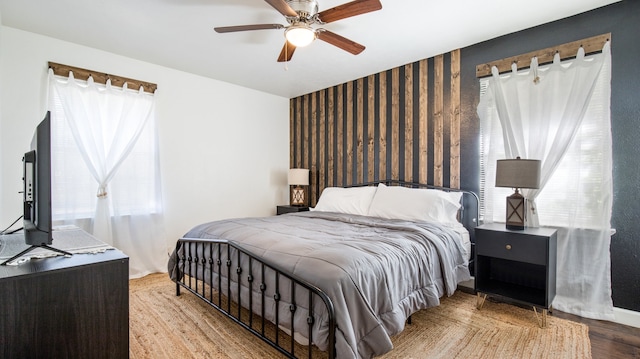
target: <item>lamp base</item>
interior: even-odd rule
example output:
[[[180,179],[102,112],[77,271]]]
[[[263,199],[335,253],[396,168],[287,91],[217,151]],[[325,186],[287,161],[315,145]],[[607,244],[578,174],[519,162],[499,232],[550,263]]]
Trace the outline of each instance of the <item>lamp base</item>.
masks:
[[[518,192],[518,188],[512,195],[507,197],[506,210],[506,229],[511,230],[524,230],[526,225],[526,215],[525,198]]]
[[[301,186],[297,186],[293,188],[292,187],[291,196],[291,205],[294,206],[305,206],[305,193],[304,188],[300,187]]]
[[[515,225],[511,225],[507,224],[506,227],[506,229],[511,230],[524,230],[525,228],[525,226]]]

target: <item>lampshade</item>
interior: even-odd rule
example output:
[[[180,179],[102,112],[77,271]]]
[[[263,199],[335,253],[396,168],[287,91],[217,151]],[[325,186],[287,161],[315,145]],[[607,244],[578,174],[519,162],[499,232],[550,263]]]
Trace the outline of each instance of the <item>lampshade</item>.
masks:
[[[305,169],[293,168],[289,170],[288,179],[289,186],[290,185],[298,185],[305,186],[309,185],[309,169]]]
[[[498,187],[521,188],[530,188],[535,189],[539,188],[540,184],[541,161],[532,159],[521,159],[518,157],[515,159],[503,159],[497,161],[495,186]]]
[[[304,23],[297,23],[293,24],[286,29],[284,34],[288,42],[297,47],[303,47],[308,45],[315,40],[316,35],[314,30],[308,25]]]

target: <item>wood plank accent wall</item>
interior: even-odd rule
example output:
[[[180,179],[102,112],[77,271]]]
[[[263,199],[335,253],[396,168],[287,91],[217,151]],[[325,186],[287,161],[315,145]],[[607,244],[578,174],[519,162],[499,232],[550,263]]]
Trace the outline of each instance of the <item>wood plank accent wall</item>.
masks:
[[[409,181],[460,188],[460,49],[451,52],[398,67],[319,91],[290,99],[290,168],[310,168],[311,176],[309,189],[310,205],[315,206],[322,190],[329,186],[348,186],[354,184],[389,179]]]

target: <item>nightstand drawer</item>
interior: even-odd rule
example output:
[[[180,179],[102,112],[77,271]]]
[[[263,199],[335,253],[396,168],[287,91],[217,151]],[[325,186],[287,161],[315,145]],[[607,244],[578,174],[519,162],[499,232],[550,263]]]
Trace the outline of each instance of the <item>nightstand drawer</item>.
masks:
[[[531,236],[525,235],[514,235],[507,232],[489,232],[479,231],[476,235],[476,252],[478,256],[487,256],[515,261],[543,265],[547,265],[548,255],[548,241],[546,237]]]

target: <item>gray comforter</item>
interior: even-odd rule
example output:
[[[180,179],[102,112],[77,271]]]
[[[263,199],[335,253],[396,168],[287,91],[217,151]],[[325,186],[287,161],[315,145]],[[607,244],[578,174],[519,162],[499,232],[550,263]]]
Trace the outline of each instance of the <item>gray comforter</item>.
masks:
[[[439,297],[453,294],[458,282],[470,279],[468,265],[458,233],[440,225],[423,222],[410,222],[315,211],[260,218],[229,219],[203,224],[195,227],[186,234],[185,238],[213,238],[230,240],[256,255],[267,259],[322,289],[333,301],[337,320],[336,349],[338,358],[368,358],[388,352],[393,348],[390,337],[402,331],[407,317],[418,310],[439,305]],[[326,350],[327,326],[319,321],[313,342],[321,349]],[[169,269],[174,281],[179,274],[173,272],[174,257],[170,260]]]

